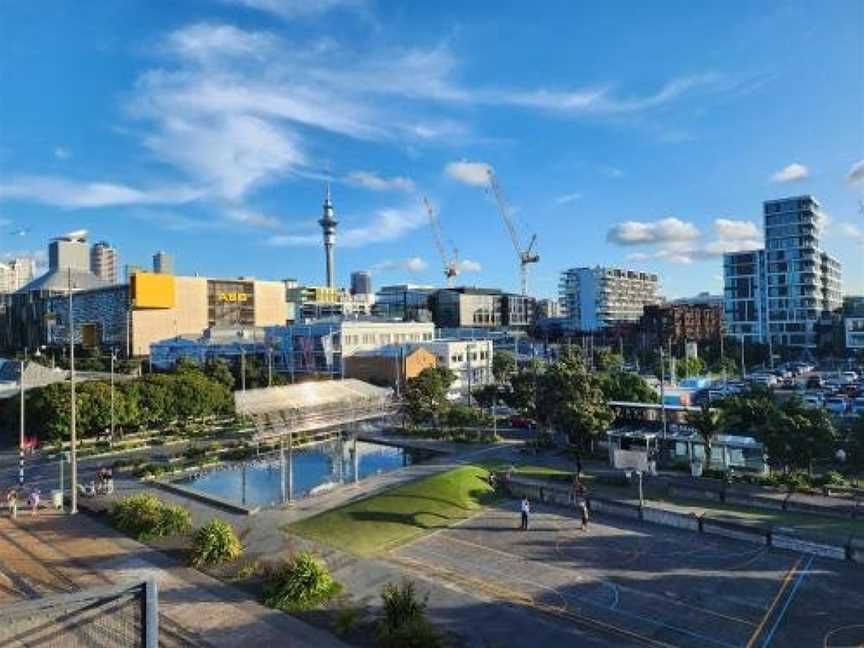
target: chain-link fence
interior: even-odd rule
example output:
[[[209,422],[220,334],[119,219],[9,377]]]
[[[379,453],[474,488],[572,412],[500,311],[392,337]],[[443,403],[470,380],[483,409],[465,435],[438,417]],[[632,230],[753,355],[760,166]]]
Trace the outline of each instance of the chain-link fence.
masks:
[[[158,604],[155,580],[148,579],[122,585],[94,588],[76,592],[53,595],[39,599],[23,601],[0,608],[0,646],[14,648],[24,647],[59,648],[158,648]]]

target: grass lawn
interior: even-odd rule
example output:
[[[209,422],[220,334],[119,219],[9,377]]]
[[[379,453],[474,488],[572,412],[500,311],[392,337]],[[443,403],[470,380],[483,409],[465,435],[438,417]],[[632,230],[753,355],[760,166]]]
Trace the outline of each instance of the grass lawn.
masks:
[[[489,470],[479,466],[464,466],[408,484],[285,526],[286,531],[361,555],[372,555],[409,541],[436,529],[446,527],[470,516],[494,497],[488,482]]]

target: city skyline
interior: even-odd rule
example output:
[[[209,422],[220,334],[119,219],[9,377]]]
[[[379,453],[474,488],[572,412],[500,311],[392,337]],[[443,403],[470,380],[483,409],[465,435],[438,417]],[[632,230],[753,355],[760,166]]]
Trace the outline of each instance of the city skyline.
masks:
[[[56,2],[50,11],[21,4],[2,8],[2,86],[9,99],[0,108],[0,258],[31,253],[43,261],[46,240],[81,227],[116,246],[124,263],[146,264],[155,249],[171,252],[179,274],[296,278],[309,285],[325,284],[320,219],[326,178],[330,177],[336,216],[336,284],[347,287],[351,271],[371,270],[377,285],[405,282],[445,285],[421,196],[428,195],[440,216],[444,233],[460,251],[461,285],[495,286],[518,292],[516,253],[484,183],[489,165],[496,171],[525,240],[536,232],[541,260],[530,269],[529,293],[555,298],[561,270],[575,266],[617,265],[660,275],[662,294],[672,298],[722,290],[722,252],[755,248],[762,239],[762,202],[811,193],[824,206],[824,248],[844,264],[843,293],[864,293],[864,217],[856,211],[864,186],[864,130],[860,90],[861,5],[853,2],[758,5],[744,2],[707,11],[673,6],[587,8],[552,2],[540,9],[443,6],[337,1],[321,4],[224,0],[212,3],[185,3],[165,11],[139,1],[120,6]],[[804,47],[787,47],[789,33]],[[568,39],[548,38],[564,27]]]

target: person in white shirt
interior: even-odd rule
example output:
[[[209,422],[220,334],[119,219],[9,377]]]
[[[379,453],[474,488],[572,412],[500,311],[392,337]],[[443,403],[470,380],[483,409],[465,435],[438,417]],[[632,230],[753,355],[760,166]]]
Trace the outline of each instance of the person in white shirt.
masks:
[[[521,504],[521,530],[528,530],[530,507],[530,503],[527,497],[523,497]]]

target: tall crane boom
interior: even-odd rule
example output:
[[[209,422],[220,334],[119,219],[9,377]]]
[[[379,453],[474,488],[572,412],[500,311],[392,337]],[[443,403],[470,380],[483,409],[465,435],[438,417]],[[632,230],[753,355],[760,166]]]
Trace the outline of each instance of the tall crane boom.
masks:
[[[492,169],[490,167],[487,171],[489,186],[495,198],[498,209],[504,223],[510,235],[517,257],[519,265],[521,290],[522,295],[527,295],[527,286],[528,265],[539,262],[539,254],[533,251],[537,237],[533,234],[527,247],[523,247],[512,217],[509,206],[505,198],[502,190]]]
[[[426,196],[423,196],[423,200],[434,236],[435,244],[444,267],[444,273],[448,287],[452,286],[452,280],[459,274],[458,261],[458,250],[454,247],[452,255],[448,255],[447,251],[444,245],[442,228],[435,212],[430,202]]]

